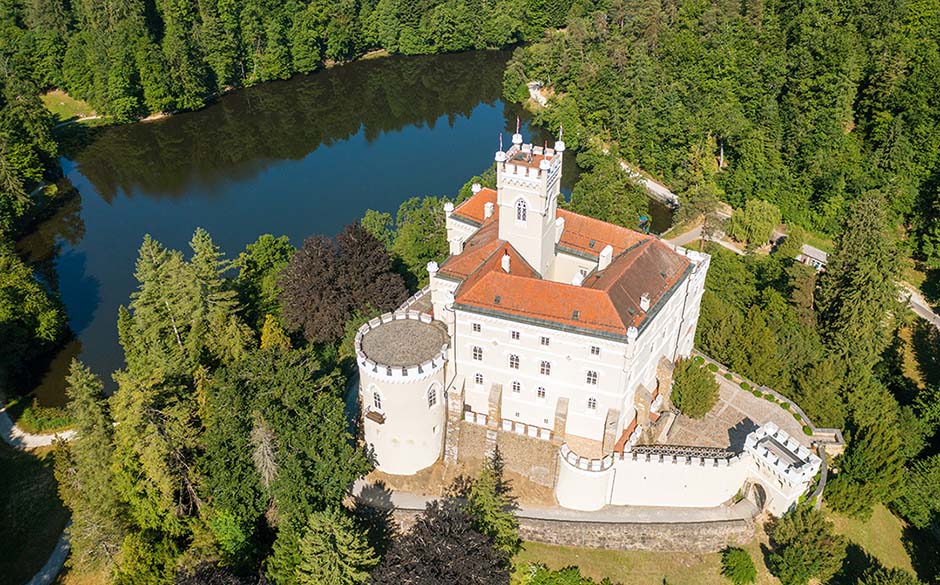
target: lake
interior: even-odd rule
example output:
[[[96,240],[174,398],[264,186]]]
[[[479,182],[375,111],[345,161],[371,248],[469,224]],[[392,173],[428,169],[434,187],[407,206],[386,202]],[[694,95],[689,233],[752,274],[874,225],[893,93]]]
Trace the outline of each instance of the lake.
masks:
[[[501,100],[502,77],[509,51],[491,51],[450,55],[382,58],[362,61],[281,82],[273,82],[231,93],[201,111],[176,115],[159,121],[104,128],[72,159],[62,159],[65,174],[78,193],[19,246],[40,264],[61,293],[75,337],[54,359],[35,393],[43,404],[56,405],[64,401],[64,377],[72,357],[79,357],[111,386],[110,373],[124,365],[116,327],[117,311],[135,288],[134,265],[143,236],[149,234],[169,248],[188,250],[188,242],[197,226],[205,228],[230,259],[261,234],[287,235],[297,247],[309,234],[336,234],[370,208],[393,213],[402,201],[416,195],[453,195],[466,181],[491,165],[501,131],[506,145],[518,115],[525,121],[523,133],[538,143],[551,138],[528,127],[528,116],[517,106]],[[569,193],[578,173],[570,158],[565,164],[564,190]]]

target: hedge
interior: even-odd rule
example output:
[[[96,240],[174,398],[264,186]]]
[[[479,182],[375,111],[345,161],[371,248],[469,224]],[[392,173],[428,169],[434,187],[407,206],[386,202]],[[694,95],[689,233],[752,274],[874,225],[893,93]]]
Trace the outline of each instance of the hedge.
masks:
[[[716,364],[710,363],[707,367],[709,371],[713,372],[714,373],[718,371],[718,367]]]
[[[811,436],[813,433],[812,429],[808,425],[804,425],[802,428],[805,435]]]
[[[750,386],[748,382],[743,381],[740,383],[740,387],[745,390],[750,390]]]
[[[725,373],[724,376],[727,380],[733,380],[733,377],[731,373]]]

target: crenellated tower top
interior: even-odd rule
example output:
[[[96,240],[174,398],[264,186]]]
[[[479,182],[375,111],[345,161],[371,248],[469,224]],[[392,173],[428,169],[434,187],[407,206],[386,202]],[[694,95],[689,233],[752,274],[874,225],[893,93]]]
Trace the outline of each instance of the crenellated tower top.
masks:
[[[554,226],[560,189],[564,143],[559,139],[553,148],[526,143],[518,130],[512,137],[512,144],[507,151],[502,151],[502,140],[495,156],[497,176],[497,204],[500,208],[499,238],[512,244],[533,268],[543,275],[547,275],[554,259],[555,231]]]

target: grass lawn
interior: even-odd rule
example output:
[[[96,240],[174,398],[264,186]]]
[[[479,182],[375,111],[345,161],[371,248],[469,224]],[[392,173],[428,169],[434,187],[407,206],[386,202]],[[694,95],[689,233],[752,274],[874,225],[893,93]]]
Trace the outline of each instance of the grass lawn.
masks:
[[[95,111],[86,102],[79,100],[73,98],[61,90],[54,90],[40,96],[44,105],[60,122],[92,116],[96,115]]]
[[[869,520],[864,522],[846,517],[830,511],[829,515],[835,525],[837,531],[847,537],[850,542],[858,546],[866,553],[874,557],[884,566],[892,568],[900,568],[913,572],[911,560],[902,543],[902,533],[905,526],[904,522],[896,517],[882,505],[878,505]]]
[[[48,449],[42,452],[20,452],[0,441],[0,540],[3,544],[3,553],[0,557],[0,574],[4,583],[23,583],[29,580],[47,561],[68,519],[68,514],[58,497],[52,467],[52,453]]]
[[[728,581],[720,575],[720,553],[702,554],[638,551],[606,551],[526,542],[524,550],[515,558],[516,566],[523,570],[528,563],[542,562],[554,570],[574,565],[580,567],[582,574],[598,581],[608,576],[613,582],[625,585],[662,585],[664,577],[668,585],[728,585]],[[751,556],[758,570],[758,585],[768,585],[780,583],[765,567],[759,541],[755,541],[743,547]]]

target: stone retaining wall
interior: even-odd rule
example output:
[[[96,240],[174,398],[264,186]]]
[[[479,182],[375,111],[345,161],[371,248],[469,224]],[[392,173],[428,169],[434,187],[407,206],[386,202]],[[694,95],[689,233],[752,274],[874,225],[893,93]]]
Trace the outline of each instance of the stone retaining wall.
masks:
[[[519,529],[522,540],[548,544],[612,550],[642,550],[664,552],[679,552],[710,553],[717,552],[728,546],[742,545],[754,539],[755,525],[754,520],[729,520],[709,522],[679,523],[614,523],[547,520],[519,517]],[[396,509],[393,514],[403,531],[410,529],[421,511]]]
[[[497,429],[496,443],[503,457],[506,470],[520,475],[539,485],[551,488],[555,486],[558,469],[558,449],[551,442]],[[458,456],[458,462],[483,461],[485,449],[485,435],[488,428],[461,420]]]

